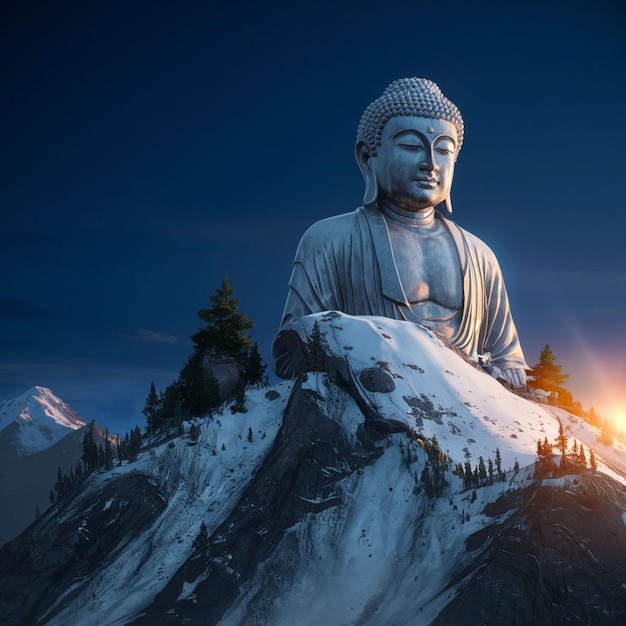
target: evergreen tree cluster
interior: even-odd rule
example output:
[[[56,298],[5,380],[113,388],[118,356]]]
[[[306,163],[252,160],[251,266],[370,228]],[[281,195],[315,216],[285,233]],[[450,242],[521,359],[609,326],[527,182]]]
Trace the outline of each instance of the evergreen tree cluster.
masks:
[[[561,422],[559,420],[559,433],[553,444],[546,439],[537,441],[537,453],[534,478],[544,478],[583,473],[589,469],[594,473],[597,469],[597,463],[593,449],[589,448],[587,454],[583,445],[573,438],[570,446],[568,446],[569,439],[564,430]],[[559,467],[554,460],[553,455],[555,448],[561,456]]]
[[[557,363],[556,358],[550,346],[547,343],[540,352],[539,361],[531,368],[528,386],[532,388],[536,388],[551,392],[556,392],[558,395],[558,405],[564,407],[572,408],[575,404],[572,394],[565,388],[565,384],[569,378],[569,374],[565,374],[561,365]]]
[[[112,469],[113,465],[114,455],[111,441],[109,436],[108,429],[105,430],[104,443],[96,444],[94,437],[92,424],[85,432],[83,438],[83,451],[82,458],[85,471],[92,471],[98,468],[103,468],[107,470]],[[120,442],[118,441],[116,448],[116,457],[120,459]]]
[[[432,499],[441,497],[448,483],[445,478],[445,473],[448,469],[450,460],[446,454],[441,449],[435,435],[430,439],[420,440],[420,443],[427,455],[427,459],[420,478],[423,484],[426,495]]]
[[[266,367],[262,362],[257,343],[252,343],[248,331],[255,325],[245,314],[238,311],[239,300],[234,297],[234,289],[225,278],[210,300],[212,306],[198,311],[199,318],[205,323],[192,337],[194,348],[175,381],[158,394],[152,381],[143,412],[146,418],[146,430],[149,435],[174,426],[182,434],[183,420],[213,412],[224,402],[234,398],[233,412],[245,412],[245,390],[247,386],[260,384],[264,381]],[[218,383],[205,366],[207,355],[232,358],[241,366],[240,380],[233,391],[221,389]]]
[[[479,457],[478,462],[473,469],[469,460],[464,463],[457,463],[453,473],[461,478],[464,490],[474,489],[493,484],[497,481],[501,482],[506,480],[506,474],[502,468],[500,451],[496,448],[495,455],[495,462],[489,457],[486,464],[482,456]]]
[[[77,462],[75,467],[70,469],[70,473],[64,473],[59,465],[55,483],[49,493],[49,500],[52,505],[65,495],[79,478],[88,473],[101,469],[108,471],[112,469],[115,462],[121,465],[122,461],[135,462],[142,444],[142,436],[141,429],[137,426],[121,440],[113,441],[109,434],[108,429],[105,429],[104,440],[97,443],[94,434],[95,422],[92,422],[83,434],[81,461]]]
[[[57,474],[57,478],[52,489],[49,493],[49,499],[51,504],[57,501],[65,495],[76,481],[83,475],[83,470],[80,462],[78,462],[74,468],[71,468],[69,473],[63,473],[60,466],[58,467]]]
[[[598,439],[603,444],[609,446],[613,444],[614,438],[626,444],[626,431],[617,429],[613,422],[597,412],[592,405],[587,411],[575,412],[578,416],[583,418],[586,422],[599,429],[600,433]]]
[[[565,374],[561,365],[557,363],[556,358],[550,346],[545,345],[540,354],[538,363],[529,371],[530,377],[528,383],[529,387],[558,393],[558,406],[582,418],[587,422],[600,430],[599,440],[606,445],[611,445],[615,437],[626,444],[626,431],[618,431],[611,421],[601,416],[592,405],[586,412],[579,401],[575,400],[570,392],[565,388],[565,384],[569,378],[569,374]]]
[[[115,460],[119,465],[124,459],[133,463],[136,459],[142,444],[142,436],[141,429],[137,425],[130,433],[126,433],[123,439],[118,438],[114,446],[106,428],[103,442],[96,444],[94,437],[93,423],[85,432],[83,438],[83,450],[82,459],[84,466],[84,471],[89,472],[102,468],[108,471],[113,467]]]

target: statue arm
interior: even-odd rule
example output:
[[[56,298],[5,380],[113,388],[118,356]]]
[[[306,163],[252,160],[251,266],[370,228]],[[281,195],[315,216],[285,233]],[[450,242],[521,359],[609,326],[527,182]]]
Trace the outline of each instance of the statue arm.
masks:
[[[489,256],[486,274],[486,282],[488,309],[487,327],[485,345],[485,352],[490,352],[492,356],[492,363],[501,371],[502,377],[514,387],[521,387],[526,385],[526,375],[525,370],[529,368],[525,360],[515,325],[513,320],[508,297],[501,270],[494,254],[489,249]]]
[[[342,304],[339,298],[342,291],[338,277],[338,266],[336,262],[334,248],[328,236],[328,225],[323,221],[313,225],[304,235],[297,250],[289,283],[288,293],[279,331],[272,344],[272,355],[276,374],[283,378],[291,378],[302,369],[307,352],[299,320],[303,317],[312,313],[331,310],[342,310]]]

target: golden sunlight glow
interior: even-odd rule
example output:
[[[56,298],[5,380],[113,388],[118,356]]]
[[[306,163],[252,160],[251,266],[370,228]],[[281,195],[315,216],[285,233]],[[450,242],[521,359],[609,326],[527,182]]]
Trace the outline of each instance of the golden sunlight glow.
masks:
[[[626,432],[626,405],[620,404],[614,407],[609,416],[612,421],[617,429],[622,430]]]

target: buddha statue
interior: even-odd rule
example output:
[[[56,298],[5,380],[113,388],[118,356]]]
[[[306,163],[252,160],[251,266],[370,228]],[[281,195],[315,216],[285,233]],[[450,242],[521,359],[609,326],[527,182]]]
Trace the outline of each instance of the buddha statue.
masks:
[[[366,184],[363,205],[355,211],[316,222],[302,237],[296,253],[281,327],[272,347],[276,374],[286,378],[295,375],[303,363],[288,333],[296,320],[312,313],[335,310],[354,316],[381,316],[422,325],[487,367],[516,388],[526,385],[526,364],[511,313],[507,294],[498,261],[486,244],[442,215],[453,213],[450,195],[455,165],[464,139],[464,123],[458,108],[445,97],[437,85],[427,79],[409,78],[395,81],[365,110],[358,127],[355,154]]]

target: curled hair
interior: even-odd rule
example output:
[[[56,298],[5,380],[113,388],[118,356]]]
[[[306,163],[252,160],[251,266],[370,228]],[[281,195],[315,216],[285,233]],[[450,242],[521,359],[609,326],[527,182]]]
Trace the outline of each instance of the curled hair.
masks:
[[[434,119],[440,119],[450,122],[456,127],[458,140],[457,155],[462,146],[464,133],[464,124],[459,109],[449,100],[445,97],[438,86],[430,80],[421,78],[404,78],[392,82],[380,97],[370,104],[362,115],[357,132],[357,142],[364,141],[369,145],[372,155],[376,155],[376,148],[381,145],[382,133],[385,125],[390,119],[400,116],[415,116]]]

